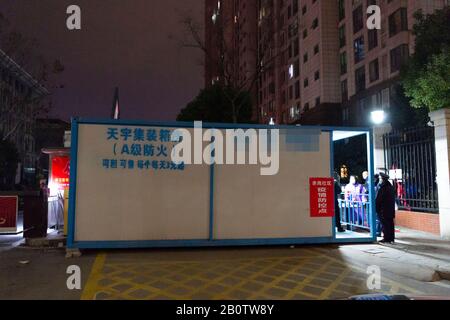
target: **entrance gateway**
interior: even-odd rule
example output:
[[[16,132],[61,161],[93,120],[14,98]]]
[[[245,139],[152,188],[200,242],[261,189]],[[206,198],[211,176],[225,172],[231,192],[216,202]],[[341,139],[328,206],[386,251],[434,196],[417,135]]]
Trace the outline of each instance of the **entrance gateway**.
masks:
[[[227,129],[253,129],[258,134],[264,130],[278,130],[279,169],[276,175],[261,175],[261,165],[249,164],[189,164],[171,160],[171,150],[179,143],[170,137],[179,128],[194,135],[194,123],[78,119],[72,119],[72,131],[68,239],[67,244],[69,248],[128,248],[208,246],[279,245],[334,243],[375,242],[375,233],[374,192],[372,184],[367,197],[370,232],[362,235],[351,232],[345,235],[337,235],[335,230],[334,201],[330,186],[334,172],[334,142],[362,135],[366,138],[369,176],[373,176],[373,154],[371,129],[354,128],[217,124],[203,124],[203,130],[212,129],[222,131],[224,137]],[[205,147],[212,142],[203,142]]]

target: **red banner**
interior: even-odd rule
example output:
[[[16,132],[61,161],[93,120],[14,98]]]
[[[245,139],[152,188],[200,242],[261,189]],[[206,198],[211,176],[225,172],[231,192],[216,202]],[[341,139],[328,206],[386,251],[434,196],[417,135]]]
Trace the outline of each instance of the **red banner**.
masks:
[[[17,231],[17,220],[18,198],[15,196],[0,196],[0,231]]]
[[[334,178],[310,178],[310,209],[311,217],[333,217],[335,213],[334,202]]]
[[[70,166],[70,157],[68,156],[56,156],[52,158],[51,177],[51,179],[54,184],[58,185],[58,189],[64,189],[64,188],[69,186]]]

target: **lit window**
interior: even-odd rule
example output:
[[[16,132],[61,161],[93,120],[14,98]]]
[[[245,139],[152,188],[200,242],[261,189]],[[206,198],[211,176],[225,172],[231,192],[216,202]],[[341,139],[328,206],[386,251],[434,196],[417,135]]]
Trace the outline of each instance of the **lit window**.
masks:
[[[294,67],[292,63],[289,68],[289,76],[291,80],[294,76]]]

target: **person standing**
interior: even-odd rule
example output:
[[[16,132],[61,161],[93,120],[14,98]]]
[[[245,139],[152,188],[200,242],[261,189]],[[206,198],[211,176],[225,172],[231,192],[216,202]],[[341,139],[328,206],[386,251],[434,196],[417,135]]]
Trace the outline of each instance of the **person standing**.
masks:
[[[395,239],[395,228],[394,224],[395,214],[395,189],[389,181],[389,176],[384,173],[380,173],[381,183],[378,190],[376,198],[376,211],[380,218],[381,223],[383,232],[383,240],[379,241],[382,243],[394,243]]]
[[[382,228],[381,224],[380,217],[379,213],[376,210],[376,235],[377,237],[381,237],[382,235]],[[379,174],[375,174],[374,179],[375,198],[376,198],[380,187],[380,179]]]
[[[345,188],[345,195],[346,203],[350,208],[351,222],[356,225],[363,225],[363,197],[364,197],[362,185],[358,183],[356,176],[351,176],[349,184]]]
[[[369,189],[369,175],[368,171],[364,171],[363,173],[362,171],[362,179],[363,179],[362,183],[366,191],[367,190]]]

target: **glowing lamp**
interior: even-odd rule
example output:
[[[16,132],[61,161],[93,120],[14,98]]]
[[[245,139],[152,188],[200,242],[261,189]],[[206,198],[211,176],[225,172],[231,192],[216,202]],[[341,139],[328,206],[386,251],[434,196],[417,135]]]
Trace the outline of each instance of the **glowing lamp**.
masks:
[[[386,118],[386,115],[384,111],[385,110],[376,110],[371,112],[371,118],[373,123],[377,125],[383,124]]]

